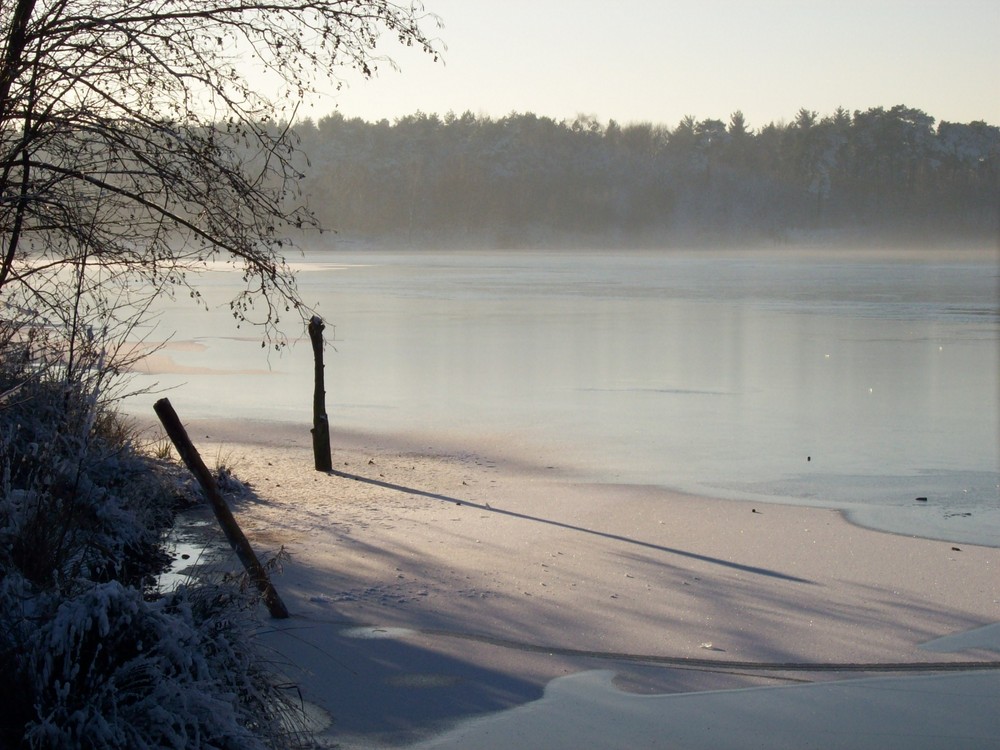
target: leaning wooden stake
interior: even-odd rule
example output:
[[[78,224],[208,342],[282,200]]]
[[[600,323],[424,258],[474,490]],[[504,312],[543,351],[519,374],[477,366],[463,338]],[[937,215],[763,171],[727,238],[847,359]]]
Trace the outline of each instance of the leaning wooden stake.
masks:
[[[272,617],[280,619],[288,618],[289,613],[270,581],[266,571],[254,553],[248,541],[218,489],[215,481],[186,432],[175,411],[167,398],[162,398],[153,405],[155,411],[183,461],[201,485],[228,540],[249,575],[259,589]]]
[[[325,405],[324,367],[323,360],[323,331],[325,327],[321,319],[317,316],[313,316],[308,325],[308,330],[314,355],[314,375],[313,426],[312,431],[315,469],[319,471],[328,472],[332,471],[332,459],[331,455],[329,423]]]

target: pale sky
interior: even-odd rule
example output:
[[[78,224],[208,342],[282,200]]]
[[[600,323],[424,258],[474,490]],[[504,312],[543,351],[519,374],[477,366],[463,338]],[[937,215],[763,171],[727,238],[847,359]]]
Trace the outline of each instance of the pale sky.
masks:
[[[587,113],[601,121],[648,122],[673,126],[685,115],[726,120],[733,111],[742,110],[753,129],[774,121],[790,121],[801,106],[829,115],[840,105],[851,111],[900,104],[922,109],[939,120],[1000,122],[1000,0],[496,0],[423,0],[427,10],[440,16],[445,26],[433,32],[448,47],[437,65],[413,51],[388,43],[383,50],[401,66],[399,73],[383,65],[376,81],[353,80],[348,88],[299,111],[300,116],[319,118],[336,108],[347,117],[391,120],[418,110],[429,113],[465,112],[500,117],[513,112],[532,112],[560,120]]]

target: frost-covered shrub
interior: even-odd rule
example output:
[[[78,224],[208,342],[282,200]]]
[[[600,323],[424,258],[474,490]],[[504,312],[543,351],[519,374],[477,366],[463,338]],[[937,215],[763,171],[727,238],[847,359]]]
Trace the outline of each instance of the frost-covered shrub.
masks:
[[[249,609],[254,602],[234,586],[196,585],[150,601],[137,589],[114,581],[98,584],[69,597],[41,591],[10,570],[0,583],[0,707],[0,748],[22,747],[43,750],[115,750],[155,748],[269,748],[298,746],[301,710],[277,684],[254,647]]]
[[[66,381],[64,371],[50,364],[55,355],[27,357],[20,346],[10,343],[0,353],[0,564],[12,565],[38,586],[72,587],[81,582],[116,580],[140,586],[166,564],[159,541],[171,523],[173,498],[170,486],[158,475],[156,463],[141,454],[132,435],[111,407],[101,401],[98,376]]]
[[[24,728],[32,716],[30,673],[22,667],[21,660],[34,627],[34,599],[31,590],[17,573],[0,568],[0,676],[0,748],[6,749],[19,747]]]
[[[168,562],[163,543],[177,503],[175,485],[163,464],[142,454],[131,431],[100,398],[101,376],[68,379],[58,366],[39,367],[30,353],[0,330],[0,736],[0,749],[249,748],[286,747],[298,736],[289,726],[295,713],[254,651],[249,613],[254,603],[236,585],[200,583],[163,596],[149,584]]]
[[[0,436],[2,484],[0,499],[0,544],[10,558],[6,560],[39,586],[70,587],[82,582],[116,580],[140,586],[166,563],[159,543],[172,518],[172,498],[169,488],[155,479],[155,467],[131,448],[110,451],[99,443],[84,450],[75,447],[69,455],[51,450],[54,441],[19,441],[16,426]]]
[[[226,615],[228,607],[218,604],[204,612],[204,602],[194,601],[183,591],[150,603],[134,590],[109,581],[59,604],[52,619],[34,633],[28,655],[36,714],[28,723],[24,739],[30,748],[92,748],[104,750],[145,750],[149,748],[266,748],[263,737],[281,734],[281,698],[244,643],[245,636]]]

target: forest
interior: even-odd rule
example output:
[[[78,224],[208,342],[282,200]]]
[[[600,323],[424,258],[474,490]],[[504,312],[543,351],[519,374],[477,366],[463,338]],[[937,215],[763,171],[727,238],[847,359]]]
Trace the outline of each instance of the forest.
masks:
[[[391,122],[352,119],[338,113],[294,126],[304,156],[302,189],[319,222],[343,241],[499,247],[566,246],[653,246],[679,244],[740,244],[824,241],[847,243],[983,242],[997,236],[1000,199],[1000,127],[977,121],[963,124],[940,121],[918,109],[899,105],[851,112],[841,108],[826,116],[801,108],[790,121],[752,128],[739,110],[725,121],[687,116],[675,125],[601,123],[587,115],[563,122],[525,112],[495,119],[470,113],[441,115],[418,113]]]

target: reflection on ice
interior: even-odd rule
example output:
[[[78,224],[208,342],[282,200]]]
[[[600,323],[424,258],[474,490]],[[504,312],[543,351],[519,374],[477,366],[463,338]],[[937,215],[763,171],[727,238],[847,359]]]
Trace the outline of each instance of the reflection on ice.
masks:
[[[871,254],[801,253],[786,248],[779,252],[610,252],[603,253],[401,252],[309,253],[297,267],[303,296],[338,334],[326,361],[329,411],[334,429],[443,435],[455,443],[518,446],[525,458],[577,469],[582,480],[664,485],[698,494],[765,497],[846,507],[851,501],[882,510],[854,518],[889,530],[977,543],[999,543],[979,512],[1000,513],[1000,400],[1000,328],[994,256],[900,252],[885,260]],[[312,364],[308,345],[268,355],[249,329],[236,333],[226,302],[240,280],[215,273],[205,294],[209,312],[176,302],[164,308],[159,330],[207,347],[203,351],[170,349],[173,368],[136,376],[138,387],[170,388],[184,418],[229,418],[311,422]],[[971,521],[904,510],[915,496],[932,496],[970,505]],[[149,414],[155,391],[129,405]]]

